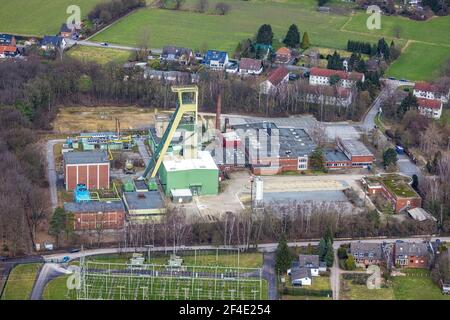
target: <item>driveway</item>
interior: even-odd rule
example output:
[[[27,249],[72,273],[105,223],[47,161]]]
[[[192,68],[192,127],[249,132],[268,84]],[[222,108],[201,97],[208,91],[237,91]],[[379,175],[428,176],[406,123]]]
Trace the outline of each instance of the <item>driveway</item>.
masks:
[[[47,141],[46,148],[47,171],[47,177],[49,184],[51,205],[53,210],[58,206],[57,189],[57,177],[55,163],[54,158],[53,149],[56,144],[65,142],[65,139],[58,139],[52,140]]]
[[[275,253],[271,252],[273,253],[265,253],[264,255],[263,270],[263,278],[267,281],[268,285],[268,299],[271,300],[277,300],[278,298],[277,282],[276,278],[275,265]]]

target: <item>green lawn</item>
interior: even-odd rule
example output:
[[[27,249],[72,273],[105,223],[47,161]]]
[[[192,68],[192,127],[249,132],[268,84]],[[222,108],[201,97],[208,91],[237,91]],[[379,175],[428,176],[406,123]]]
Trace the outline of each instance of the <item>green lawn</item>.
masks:
[[[407,273],[407,276],[399,276],[394,278],[394,286],[393,284],[395,299],[400,300],[450,300],[450,296],[442,295],[440,288],[433,283],[430,276],[428,271],[423,269],[407,269],[402,272]]]
[[[341,299],[346,298],[350,300],[395,300],[393,289],[391,288],[372,289],[368,289],[365,285],[360,285],[351,283],[351,281],[347,280],[342,280],[342,283],[350,290],[347,292],[344,291],[340,294],[342,295]]]
[[[67,51],[67,56],[83,61],[94,62],[101,64],[105,64],[111,62],[125,63],[131,55],[129,51],[107,48],[90,47],[82,46],[78,46]]]
[[[40,263],[34,263],[32,264],[22,264],[15,267],[11,272],[8,278],[1,300],[28,300],[30,296],[38,271],[41,265]]]
[[[76,294],[75,290],[69,290],[67,287],[67,280],[70,275],[64,275],[66,276],[61,276],[54,279],[49,282],[45,288],[43,294],[43,300],[72,300],[76,299]]]
[[[406,49],[398,59],[387,70],[387,76],[392,76],[398,79],[404,78],[410,80],[420,80],[427,81],[432,79],[439,75],[440,68],[446,60],[450,59],[450,47],[444,46],[428,45],[420,43],[410,43]]]
[[[254,36],[261,25],[265,23],[271,24],[275,34],[274,40],[276,47],[278,41],[283,39],[289,26],[293,23],[297,24],[301,33],[307,30],[311,42],[314,46],[344,49],[349,38],[374,42],[378,40],[378,36],[362,35],[338,31],[346,22],[350,16],[318,13],[315,9],[316,1],[312,0],[279,2],[275,1],[261,1],[223,0],[231,6],[230,12],[223,16],[185,11],[164,10],[147,8],[139,10],[98,35],[92,40],[131,45],[136,44],[140,31],[145,27],[150,28],[150,47],[159,48],[170,44],[190,47],[194,49],[206,48],[224,50],[232,53],[240,41]],[[198,1],[194,0],[186,0],[185,7],[192,7]],[[210,8],[220,0],[210,0]]]
[[[104,0],[15,0],[13,1],[1,1],[0,20],[0,33],[11,33],[25,35],[43,36],[44,35],[53,35],[57,34],[62,23],[64,23],[69,16],[66,12],[69,5],[78,5],[81,9],[81,15],[85,16],[95,5]]]

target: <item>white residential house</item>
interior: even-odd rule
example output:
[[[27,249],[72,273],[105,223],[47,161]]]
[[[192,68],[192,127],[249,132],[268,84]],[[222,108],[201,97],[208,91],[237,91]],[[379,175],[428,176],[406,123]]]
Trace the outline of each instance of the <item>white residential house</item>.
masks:
[[[291,278],[291,284],[294,286],[311,286],[312,282],[312,279],[311,270],[307,268],[295,268],[294,270],[293,268],[290,276]]]
[[[364,82],[365,78],[364,74],[357,72],[348,72],[340,70],[323,69],[323,68],[314,67],[310,69],[309,85],[319,85],[326,86],[330,85],[331,77],[335,76],[339,78],[339,84],[341,87],[348,88],[354,87],[358,81]]]
[[[418,107],[420,114],[421,114],[430,118],[436,119],[436,120],[441,118],[442,112],[443,104],[442,100],[434,99],[429,99],[419,98],[417,99],[418,103]]]
[[[450,97],[450,88],[447,94],[444,94],[440,93],[438,89],[432,84],[424,82],[419,82],[415,84],[413,92],[413,93],[417,98],[430,99],[435,100],[433,99],[438,99],[442,101],[443,103],[447,103]]]

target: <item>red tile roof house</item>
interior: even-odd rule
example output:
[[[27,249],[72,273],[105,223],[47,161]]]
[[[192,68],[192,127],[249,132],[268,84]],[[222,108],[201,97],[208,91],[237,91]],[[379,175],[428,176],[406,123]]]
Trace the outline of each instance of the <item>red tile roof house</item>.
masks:
[[[281,87],[281,86],[289,81],[289,71],[284,67],[279,67],[270,72],[267,79],[260,84],[260,89],[261,93],[266,94],[268,94],[274,92]]]
[[[290,49],[286,47],[282,47],[276,51],[275,61],[273,62],[281,64],[285,64],[289,63],[292,59],[292,53]]]
[[[442,112],[443,104],[442,100],[418,98],[417,100],[418,102],[418,107],[420,114],[421,114],[430,118],[436,119],[440,119]]]
[[[395,265],[402,267],[415,268],[427,268],[431,257],[431,253],[429,249],[430,246],[429,243],[418,243],[400,242],[396,242],[394,248],[393,252],[394,260]]]
[[[310,73],[309,84],[312,85],[330,85],[330,80],[332,76],[336,76],[340,78],[340,86],[347,88],[351,88],[351,87],[355,86],[358,81],[364,82],[365,78],[364,74],[357,72],[348,72],[340,70],[323,69],[323,68],[314,67],[310,69]]]
[[[8,45],[0,45],[0,58],[5,58],[9,56],[15,56],[17,52],[17,48],[16,46]]]
[[[438,88],[434,85],[430,83],[422,82],[417,82],[419,83],[415,83],[413,94],[418,98],[431,99],[433,100],[438,99],[442,101],[443,103],[447,103],[450,97],[450,90],[446,93],[439,92]]]
[[[250,74],[258,75],[262,73],[263,69],[262,61],[261,60],[246,58],[242,58],[239,62],[239,72],[241,75]]]

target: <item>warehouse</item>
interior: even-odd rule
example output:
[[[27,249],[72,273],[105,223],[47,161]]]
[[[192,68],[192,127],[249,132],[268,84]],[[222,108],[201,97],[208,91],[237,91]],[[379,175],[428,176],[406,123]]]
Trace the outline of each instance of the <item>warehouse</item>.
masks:
[[[276,174],[287,171],[300,171],[308,170],[308,164],[309,156],[317,147],[305,130],[296,128],[279,128],[273,123],[265,122],[239,125],[232,126],[243,142],[246,156],[246,163],[251,167],[253,174]]]
[[[63,154],[64,168],[64,181],[66,190],[74,190],[77,184],[86,184],[88,189],[109,189],[110,185],[110,161],[106,151],[88,151],[84,152],[67,152]]]
[[[125,209],[122,201],[110,201],[106,202],[98,201],[87,201],[89,202],[71,203],[65,203],[64,206],[65,211],[74,215],[74,231],[91,230],[95,230],[120,229],[124,227],[125,221]]]
[[[350,140],[338,138],[336,140],[337,146],[348,158],[352,162],[352,167],[357,168],[364,168],[368,167],[372,165],[374,161],[374,156],[365,145],[361,142],[357,140]]]
[[[212,157],[208,151],[198,151],[198,157],[191,159],[184,159],[180,157],[170,156],[166,156],[159,171],[160,182],[167,196],[170,196],[171,190],[182,189],[190,189],[193,195],[218,195],[219,175],[219,170]]]

